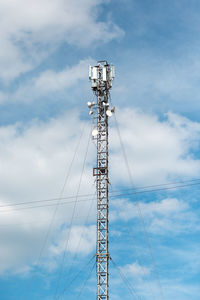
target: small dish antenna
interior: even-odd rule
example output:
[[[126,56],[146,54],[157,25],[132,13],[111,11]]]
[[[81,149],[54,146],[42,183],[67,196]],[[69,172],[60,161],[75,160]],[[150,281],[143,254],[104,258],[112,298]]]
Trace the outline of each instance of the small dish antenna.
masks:
[[[88,101],[90,102],[87,102],[88,108],[92,108],[91,107],[95,106],[95,102],[94,101],[92,102]]]
[[[98,135],[98,130],[97,129],[93,129],[92,132],[92,136],[94,137]]]
[[[107,110],[106,113],[107,116],[110,117],[112,116],[112,111],[111,110]]]
[[[91,102],[87,102],[88,108],[91,108],[92,104]]]

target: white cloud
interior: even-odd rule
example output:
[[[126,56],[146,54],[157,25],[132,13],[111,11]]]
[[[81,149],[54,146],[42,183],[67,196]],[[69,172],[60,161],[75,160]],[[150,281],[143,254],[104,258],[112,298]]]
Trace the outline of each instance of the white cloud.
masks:
[[[98,17],[98,7],[106,1],[100,0],[88,0],[84,1],[78,0],[71,1],[67,0],[18,0],[14,1],[8,0],[1,0],[0,5],[1,16],[0,25],[1,46],[0,53],[0,78],[6,81],[16,77],[20,74],[32,69],[45,57],[55,49],[61,42],[65,42],[79,46],[87,46],[94,42],[101,41],[106,42],[121,35],[122,31],[114,24],[108,21],[104,22],[97,21]]]
[[[159,235],[169,235],[174,236],[179,235],[185,233],[194,233],[200,230],[198,213],[194,212],[192,208],[186,203],[182,200],[179,200],[175,198],[167,198],[160,201],[151,201],[147,203],[138,202],[138,206],[135,201],[131,201],[126,199],[116,200],[113,204],[113,209],[111,212],[111,220],[113,221],[120,220],[127,221],[131,219],[139,219],[141,214],[145,221],[146,227],[148,228],[148,232]]]
[[[139,276],[141,277],[146,276],[150,274],[150,272],[149,268],[142,266],[140,266],[136,261],[135,263],[124,265],[126,266],[121,267],[121,269],[126,276],[136,277]]]
[[[188,276],[190,277],[191,275],[195,274],[195,275],[199,273],[200,265],[199,258],[198,260],[199,254],[199,244],[197,240],[193,243],[188,243],[183,246],[178,248],[179,247],[172,248],[166,247],[166,249],[164,249],[165,253],[170,253],[170,257],[178,262],[179,262],[179,270],[177,267],[175,277],[178,272],[181,273],[185,273],[189,270]]]
[[[69,228],[65,229],[63,229],[57,241],[55,241],[55,245],[52,246],[50,250],[55,256],[55,254],[57,255],[62,253],[67,250],[68,252],[72,253],[76,253],[86,255],[90,253],[95,250],[96,226],[92,225],[90,226],[73,226],[70,231]]]
[[[87,78],[89,62],[91,62],[91,58],[90,60],[84,60],[79,62],[79,64],[74,66],[70,68],[68,67],[63,70],[64,71],[57,72],[49,70],[42,73],[41,73],[39,77],[35,79],[34,86],[35,90],[39,90],[41,94],[42,93],[44,92],[48,93],[54,91],[59,91],[59,90],[68,88],[74,85],[79,80]]]
[[[16,204],[20,202],[33,201],[56,198],[60,196],[65,177],[73,157],[75,149],[79,139],[83,125],[76,112],[71,112],[58,119],[53,119],[46,122],[39,122],[35,120],[30,124],[25,126],[20,124],[0,128],[0,162],[1,166],[0,175],[0,201],[1,205]],[[14,206],[12,207],[0,207],[0,213],[1,217],[0,224],[0,230],[3,237],[1,247],[0,272],[1,274],[7,271],[19,272],[34,263],[38,255],[54,211],[55,207],[43,207],[35,209],[25,210],[18,210],[21,206]],[[76,196],[77,189],[80,178],[80,169],[82,168],[85,151],[90,129],[87,124],[77,153],[75,159],[71,173],[65,189],[64,195],[70,196],[72,195]],[[45,250],[45,256],[50,255],[49,249],[57,231],[59,236],[59,228],[63,223],[68,224],[70,223],[74,203],[64,205],[60,205],[56,217],[52,231]],[[94,180],[92,174],[92,165],[90,165],[93,159],[90,146],[79,194],[94,194]],[[91,202],[86,201],[77,203],[73,223],[81,225],[85,221]],[[88,219],[90,222],[93,218],[94,205]],[[88,239],[90,237],[86,234],[83,240]],[[74,251],[72,245],[69,251]],[[74,198],[65,201],[74,201]],[[41,204],[51,204],[51,202]],[[74,239],[74,230],[72,236]],[[81,246],[83,250],[83,244]]]
[[[158,216],[166,217],[171,215],[175,213],[179,213],[187,208],[187,205],[183,202],[175,198],[167,198],[160,201],[152,201],[148,203],[144,203],[138,202],[143,216],[148,218],[153,217],[157,215]],[[116,207],[116,211],[114,214],[114,210],[112,216],[113,220],[118,218],[128,221],[129,219],[138,217],[137,208],[135,201],[131,202],[129,200],[125,199],[121,199],[119,200],[115,200],[114,207]]]
[[[75,94],[79,93],[79,96],[76,96],[76,100],[82,96],[82,92],[84,88],[84,83],[87,82],[89,88],[88,79],[88,69],[89,65],[95,62],[90,58],[79,61],[80,62],[70,67],[68,65],[59,71],[54,71],[49,69],[40,73],[38,76],[27,80],[20,85],[14,92],[0,93],[0,103],[6,103],[4,102],[12,103],[16,102],[21,103],[31,104],[35,100],[38,102],[43,101],[43,97],[47,95],[50,99],[54,92],[55,97],[55,101],[65,92],[65,96],[67,102],[73,102],[74,96],[74,92]],[[75,87],[70,90],[70,96],[66,93],[71,87]]]
[[[122,139],[133,178],[135,184],[153,183],[164,182],[178,177],[176,176],[187,177],[193,177],[198,176],[200,169],[200,160],[196,158],[193,152],[198,149],[199,144],[198,142],[200,135],[200,124],[173,113],[168,113],[165,120],[161,121],[154,115],[147,114],[131,109],[122,109],[116,112]],[[119,183],[128,182],[128,172],[123,158],[122,160],[122,151],[120,147],[119,138],[115,129],[111,129],[111,148],[113,151],[111,159],[111,170],[112,176],[115,180],[119,179]]]
[[[29,124],[18,123],[14,125],[0,127],[0,205],[15,204],[25,201],[32,201],[58,197],[62,188],[65,176],[73,156],[76,145],[78,141],[83,123],[76,111],[70,111],[61,117],[43,122],[36,120]],[[195,176],[199,167],[199,162],[190,154],[190,150],[198,145],[192,139],[199,136],[199,124],[195,123],[176,115],[170,114],[166,121],[161,122],[154,117],[133,111],[128,113],[122,110],[121,114],[120,125],[124,142],[130,161],[130,165],[137,163],[135,175],[139,176],[138,182],[143,182],[160,181],[171,176]],[[38,253],[53,212],[53,207],[47,207],[29,210],[15,210],[16,206],[7,208],[1,208],[0,228],[3,239],[1,245],[1,253],[0,274],[10,270],[14,272],[25,269],[33,263]],[[192,217],[195,223],[197,220],[184,202],[175,198],[168,198],[157,202],[141,203],[142,212],[151,222],[149,228],[155,233],[159,233],[156,228],[162,228],[162,233],[166,232],[166,224],[159,224],[161,218],[171,222],[167,230],[170,233],[173,226],[179,233],[184,227],[188,230],[193,230],[193,223],[189,223]],[[57,246],[54,250],[55,255],[62,252],[61,240],[56,235],[57,231],[62,235],[62,226],[65,222],[66,229],[69,224],[73,209],[73,203],[60,206],[50,240],[46,248],[46,256],[50,255],[50,249],[53,242],[57,241]],[[73,169],[65,191],[65,195],[76,195],[77,188],[90,128],[87,124],[74,164]],[[121,162],[123,158],[119,154],[120,149],[117,138],[111,129],[112,142],[110,144],[113,159],[111,164],[112,170],[110,177],[111,181],[114,185],[119,183],[128,184],[128,178]],[[88,158],[79,194],[94,193],[94,179],[92,175],[92,168],[95,164],[95,148],[89,148]],[[73,229],[73,246],[81,235],[79,230],[83,224],[90,206],[89,202],[79,202],[76,208],[73,225],[81,226]],[[118,217],[125,220],[136,217],[134,204],[125,201],[117,202],[117,209],[113,208],[113,218]],[[92,250],[92,235],[88,232],[84,238],[84,245],[79,251],[84,254],[84,247],[87,253]],[[94,205],[88,220],[94,220]],[[173,223],[174,219],[180,220],[176,228]],[[184,226],[183,220],[188,220]],[[75,251],[72,245],[70,251]],[[151,221],[154,216],[154,223]]]

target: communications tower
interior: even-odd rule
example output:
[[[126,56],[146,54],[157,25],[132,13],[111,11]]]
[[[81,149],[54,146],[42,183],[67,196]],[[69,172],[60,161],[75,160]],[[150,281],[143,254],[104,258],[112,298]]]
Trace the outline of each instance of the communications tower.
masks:
[[[95,168],[93,168],[93,174],[96,178],[97,202],[97,234],[96,257],[97,269],[96,267],[97,277],[97,300],[109,300],[109,261],[110,257],[109,252],[109,223],[108,216],[109,210],[108,187],[109,183],[108,170],[108,119],[114,111],[114,108],[110,108],[109,99],[109,92],[112,86],[112,82],[115,76],[114,66],[112,66],[105,61],[98,61],[96,66],[89,67],[89,78],[91,81],[91,85],[95,98],[95,102],[88,102],[88,106],[90,109],[90,113],[93,117],[93,126],[92,137],[96,140],[97,150],[97,164]]]

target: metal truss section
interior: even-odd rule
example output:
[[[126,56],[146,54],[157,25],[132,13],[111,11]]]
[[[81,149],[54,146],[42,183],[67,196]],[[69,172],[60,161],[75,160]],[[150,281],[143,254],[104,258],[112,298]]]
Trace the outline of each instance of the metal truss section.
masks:
[[[95,127],[93,131],[93,137],[96,141],[97,147],[97,167],[93,169],[93,174],[96,178],[97,198],[97,247],[96,251],[97,273],[97,300],[108,300],[109,298],[109,242],[108,238],[109,236],[109,223],[108,216],[109,210],[108,187],[109,183],[108,172],[108,118],[112,115],[112,111],[109,107],[108,99],[109,91],[112,86],[112,81],[114,77],[114,67],[109,65],[106,61],[101,61],[94,67],[90,67],[89,71],[89,75],[92,85],[92,89],[96,97],[96,102],[88,102],[88,107],[91,108],[90,114],[93,115],[93,120],[95,120]]]
[[[109,275],[108,271],[109,263],[108,238],[108,118],[105,112],[105,106],[103,106],[102,102],[107,103],[108,101],[105,91],[100,90],[98,97],[98,111],[97,128],[98,132],[97,139],[97,166],[98,170],[97,181],[97,300],[109,299],[108,290]]]

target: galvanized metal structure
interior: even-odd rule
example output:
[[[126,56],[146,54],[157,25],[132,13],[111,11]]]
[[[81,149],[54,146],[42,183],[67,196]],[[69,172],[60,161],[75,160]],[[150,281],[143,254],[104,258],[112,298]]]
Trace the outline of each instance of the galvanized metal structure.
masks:
[[[89,114],[93,115],[94,127],[92,133],[93,137],[96,141],[97,147],[97,165],[93,170],[93,174],[96,178],[97,200],[97,247],[96,251],[97,273],[97,300],[109,300],[109,258],[110,260],[109,251],[109,222],[108,217],[109,209],[108,188],[109,184],[108,169],[108,119],[114,111],[114,108],[109,108],[109,90],[111,89],[114,76],[114,66],[109,65],[106,61],[99,61],[96,66],[89,68],[89,77],[96,101],[92,102],[88,102],[88,107],[91,109]]]

